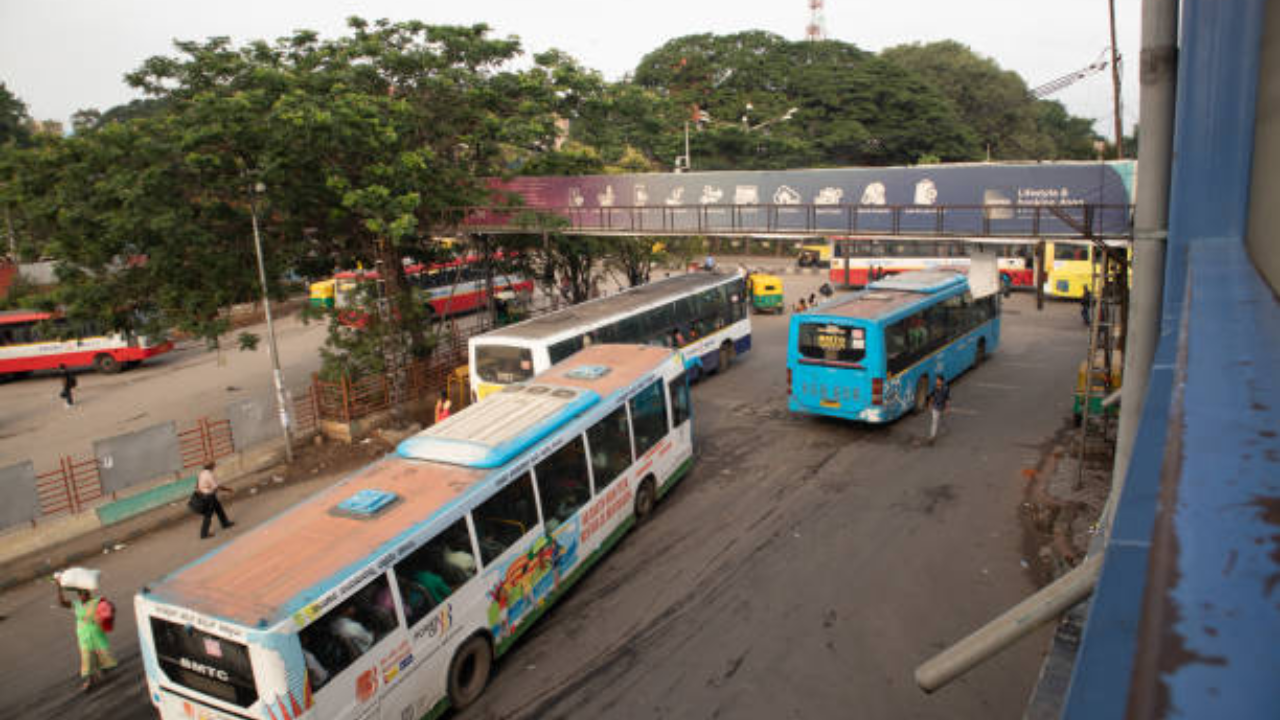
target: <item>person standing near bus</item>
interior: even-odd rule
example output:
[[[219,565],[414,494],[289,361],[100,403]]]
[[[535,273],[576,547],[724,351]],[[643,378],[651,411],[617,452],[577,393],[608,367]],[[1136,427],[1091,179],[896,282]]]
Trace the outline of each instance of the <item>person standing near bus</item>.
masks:
[[[935,440],[941,423],[942,415],[949,405],[949,387],[940,373],[935,378],[935,384],[928,397],[931,413],[931,426],[929,439],[931,443]]]
[[[441,389],[434,410],[434,423],[439,423],[448,418],[451,413],[451,401],[448,397],[446,389]]]
[[[209,461],[202,469],[197,478],[197,490],[200,494],[203,501],[201,514],[202,519],[200,539],[208,538],[212,516],[216,513],[223,529],[231,528],[235,523],[229,520],[217,496],[218,492],[234,493],[234,489],[222,486],[218,483],[214,474],[215,462]]]
[[[77,597],[69,601],[64,595],[62,584],[55,581],[58,602],[61,607],[72,609],[76,619],[76,634],[80,657],[80,675],[82,679],[81,689],[87,691],[102,680],[102,671],[114,668],[117,664],[110,652],[109,641],[103,628],[99,623],[97,617],[99,598],[91,591],[84,589],[76,589]]]
[[[66,408],[70,408],[74,406],[73,391],[77,385],[77,381],[65,364],[60,364],[59,367],[62,377],[62,389],[59,396],[63,398]]]

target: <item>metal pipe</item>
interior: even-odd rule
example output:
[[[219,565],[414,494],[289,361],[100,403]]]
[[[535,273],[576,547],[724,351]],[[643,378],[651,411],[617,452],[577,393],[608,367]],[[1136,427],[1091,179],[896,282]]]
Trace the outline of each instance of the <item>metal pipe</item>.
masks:
[[[1109,534],[1117,503],[1124,485],[1142,412],[1150,370],[1160,332],[1174,130],[1177,64],[1178,0],[1144,0],[1143,7],[1140,79],[1140,121],[1142,137],[1139,147],[1136,189],[1135,232],[1131,302],[1129,311],[1122,383],[1123,401],[1121,407],[1111,491],[1099,522],[1105,536]]]
[[[1100,575],[1102,564],[1102,554],[1096,554],[1085,559],[1080,565],[952,646],[944,650],[916,668],[915,679],[920,689],[930,693],[940,688],[1047,622],[1052,620],[1091,594]]]
[[[1101,401],[1101,407],[1109,407],[1115,404],[1121,400],[1123,393],[1123,388],[1114,392]]]

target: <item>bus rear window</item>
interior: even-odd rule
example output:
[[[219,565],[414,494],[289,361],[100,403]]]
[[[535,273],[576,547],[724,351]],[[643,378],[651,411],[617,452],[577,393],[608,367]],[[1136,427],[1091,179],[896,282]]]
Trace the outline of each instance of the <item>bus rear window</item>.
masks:
[[[798,350],[804,358],[822,362],[855,363],[861,361],[865,355],[865,328],[818,323],[805,323],[800,325],[798,336]]]
[[[527,380],[534,374],[533,369],[532,353],[528,348],[494,345],[478,345],[476,349],[476,370],[481,379],[490,382],[508,384]]]
[[[163,672],[171,681],[196,692],[242,707],[248,707],[258,700],[251,663],[246,645],[202,632],[189,625],[180,625],[153,617],[150,622],[158,661]]]

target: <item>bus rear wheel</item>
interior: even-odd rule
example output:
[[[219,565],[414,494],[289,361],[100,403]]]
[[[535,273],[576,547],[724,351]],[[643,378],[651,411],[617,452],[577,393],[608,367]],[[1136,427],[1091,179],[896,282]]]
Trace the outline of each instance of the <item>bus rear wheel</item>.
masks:
[[[928,399],[929,383],[928,376],[922,374],[917,381],[914,402],[914,408],[916,412],[923,412],[926,408]]]
[[[655,485],[652,477],[646,477],[641,483],[636,493],[634,504],[634,513],[637,525],[641,523],[650,516],[654,507],[656,500]]]
[[[120,372],[122,368],[122,364],[113,357],[105,354],[100,354],[94,358],[94,366],[97,371],[106,374],[112,374]]]
[[[492,650],[488,640],[479,634],[470,638],[459,648],[450,665],[448,679],[448,693],[451,705],[458,711],[466,708],[478,699],[486,687],[492,664]]]

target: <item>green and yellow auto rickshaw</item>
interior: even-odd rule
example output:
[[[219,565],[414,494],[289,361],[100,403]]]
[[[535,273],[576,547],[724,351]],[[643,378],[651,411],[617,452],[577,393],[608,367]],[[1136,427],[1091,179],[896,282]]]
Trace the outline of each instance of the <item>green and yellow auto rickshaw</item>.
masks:
[[[752,273],[749,278],[749,292],[754,310],[759,313],[774,312],[781,314],[785,312],[785,307],[783,285],[781,279],[776,276],[762,273]]]

